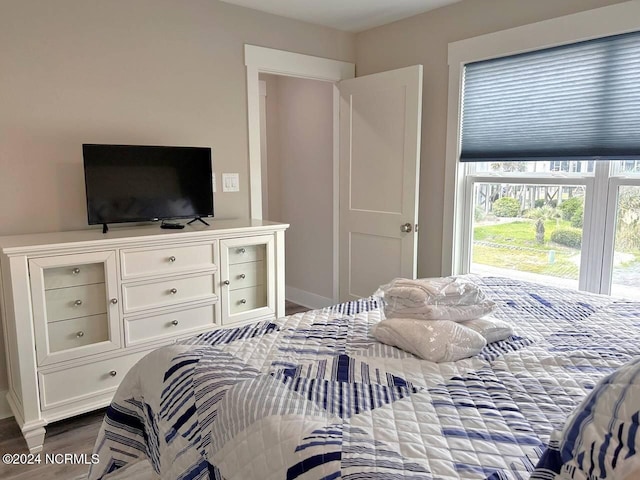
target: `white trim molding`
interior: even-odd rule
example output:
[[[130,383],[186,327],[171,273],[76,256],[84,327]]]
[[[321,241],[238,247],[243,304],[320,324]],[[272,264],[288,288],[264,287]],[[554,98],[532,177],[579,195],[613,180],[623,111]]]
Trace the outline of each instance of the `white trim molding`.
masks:
[[[640,28],[640,1],[632,0],[627,2],[586,11],[450,43],[448,47],[449,81],[445,176],[445,192],[443,215],[443,236],[442,275],[462,273],[464,268],[464,256],[461,252],[463,248],[465,225],[469,222],[463,200],[465,184],[459,161],[461,134],[460,130],[461,96],[465,64],[478,61],[613,35],[636,31]]]
[[[245,66],[258,69],[261,73],[267,73],[335,82],[355,76],[355,67],[353,63],[340,61],[263,47],[245,44]]]
[[[310,292],[295,288],[296,287],[285,286],[285,296],[286,300],[311,309],[320,309],[335,304],[334,300],[330,298],[321,296]]]
[[[250,214],[251,218],[262,219],[261,171],[259,92],[259,73],[266,73],[333,82],[355,77],[355,65],[351,63],[245,44],[245,62],[247,74],[248,135],[249,141],[249,174]]]
[[[333,268],[333,303],[338,302],[338,291],[339,272],[337,255],[338,245],[339,180],[338,174],[339,162],[339,93],[335,84],[339,81],[355,77],[355,64],[351,63],[279,50],[245,44],[245,62],[247,77],[247,92],[249,155],[249,177],[250,217],[256,219],[262,219],[262,168],[260,138],[260,108],[259,73],[265,73],[324,81],[334,82],[333,101],[333,171],[333,249],[334,253]]]

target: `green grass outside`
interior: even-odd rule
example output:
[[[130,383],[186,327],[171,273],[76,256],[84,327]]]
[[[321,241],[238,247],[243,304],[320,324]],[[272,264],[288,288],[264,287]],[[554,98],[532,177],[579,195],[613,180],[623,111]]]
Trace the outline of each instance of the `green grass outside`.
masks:
[[[633,255],[633,259],[623,262],[622,261],[618,266],[623,268],[632,266],[637,263],[640,262],[640,252],[636,251],[634,252],[627,252],[632,254]]]
[[[572,228],[569,221],[552,219],[545,221],[545,244],[538,244],[535,239],[535,220],[522,218],[516,221],[475,226],[473,230],[474,241],[491,243],[495,245],[473,244],[472,261],[476,263],[496,267],[570,279],[578,279],[579,269],[576,258],[580,250],[557,244],[550,241],[551,233],[559,228]],[[617,269],[631,268],[640,261],[640,251],[625,251],[632,254],[633,258],[618,264]],[[549,254],[553,249],[552,260]],[[523,247],[521,249],[508,247]]]
[[[490,247],[482,245],[474,245],[473,252],[473,262],[496,267],[522,271],[571,279],[578,279],[579,266],[569,260],[570,255],[562,252],[556,253],[554,263],[549,263],[549,252],[541,249],[537,252],[516,250],[505,247]]]
[[[501,223],[490,225],[476,226],[474,229],[474,240],[481,241],[513,245],[544,250],[569,248],[549,242],[549,240],[553,231],[559,228],[572,228],[571,223],[565,220],[549,220],[545,221],[545,243],[541,245],[536,242],[535,235],[535,221],[523,219],[522,221],[517,221],[506,223]]]
[[[474,227],[474,240],[479,241],[505,245],[505,247],[481,245],[473,245],[473,262],[497,267],[553,276],[570,279],[577,279],[579,274],[579,266],[569,258],[574,257],[581,251],[556,244],[549,241],[552,232],[558,228],[571,228],[570,222],[562,220],[549,220],[545,222],[545,244],[538,244],[535,239],[535,221],[523,219],[519,221],[478,226]],[[525,247],[525,250],[510,248],[508,246]],[[554,250],[553,260],[550,259],[549,250]]]

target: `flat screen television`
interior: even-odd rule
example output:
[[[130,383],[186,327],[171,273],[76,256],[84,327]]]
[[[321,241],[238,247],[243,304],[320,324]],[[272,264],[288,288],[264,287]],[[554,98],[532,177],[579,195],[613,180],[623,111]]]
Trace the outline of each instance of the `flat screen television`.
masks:
[[[89,225],[103,224],[106,232],[106,224],[113,223],[154,221],[167,219],[212,217],[214,213],[212,183],[211,148],[201,147],[83,144],[83,151],[88,220]]]

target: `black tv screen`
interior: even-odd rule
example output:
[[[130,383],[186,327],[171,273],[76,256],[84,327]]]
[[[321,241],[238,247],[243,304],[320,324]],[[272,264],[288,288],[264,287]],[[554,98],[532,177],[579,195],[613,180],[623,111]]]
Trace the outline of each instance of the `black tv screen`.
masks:
[[[211,149],[203,147],[184,147],[84,144],[83,150],[88,219],[89,225],[128,222],[137,222],[175,218],[213,217]]]

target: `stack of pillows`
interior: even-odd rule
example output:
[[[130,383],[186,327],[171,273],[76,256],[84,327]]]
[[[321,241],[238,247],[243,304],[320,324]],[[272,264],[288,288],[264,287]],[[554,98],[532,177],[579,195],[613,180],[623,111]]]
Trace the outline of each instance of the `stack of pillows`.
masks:
[[[497,307],[474,282],[462,277],[445,277],[413,280],[400,278],[395,279],[389,284],[383,286],[375,293],[383,298],[385,318],[373,328],[373,335],[380,342],[400,348],[421,358],[435,362],[450,362],[475,355],[488,343],[503,340],[513,334],[512,327],[508,324],[489,315]]]

